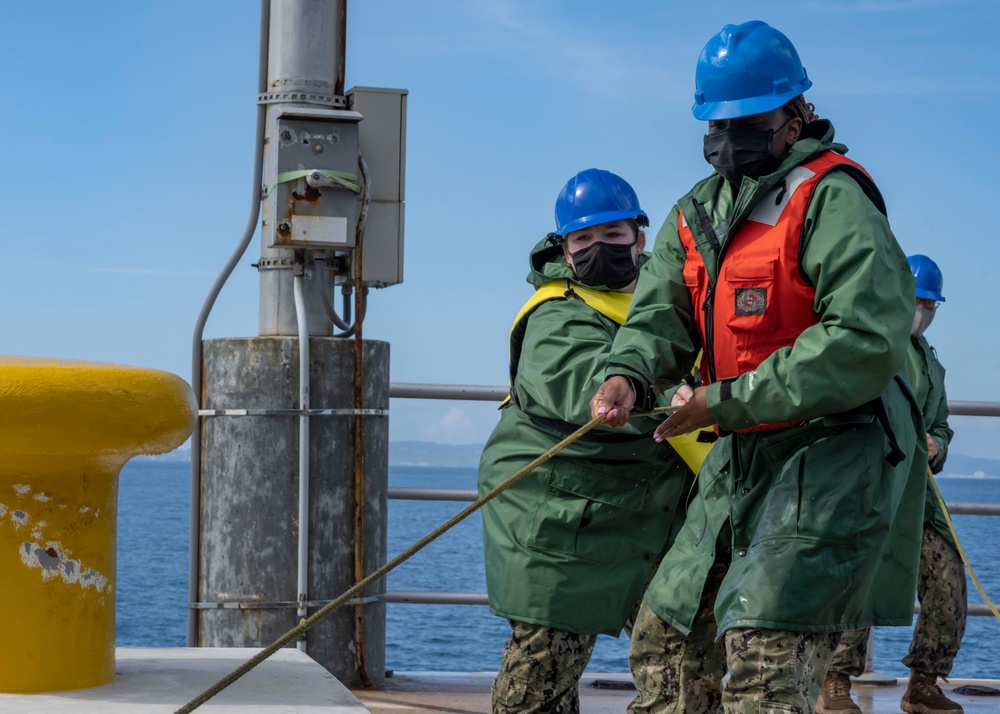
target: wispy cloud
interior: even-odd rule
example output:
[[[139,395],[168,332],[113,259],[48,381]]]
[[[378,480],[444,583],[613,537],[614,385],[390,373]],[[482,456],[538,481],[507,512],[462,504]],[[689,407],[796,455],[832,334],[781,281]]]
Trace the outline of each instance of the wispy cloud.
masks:
[[[142,275],[152,275],[182,277],[199,277],[212,276],[213,273],[206,271],[175,271],[137,267],[93,267],[87,268],[78,268],[85,272],[91,272],[117,274]]]
[[[691,83],[688,76],[679,77],[668,69],[670,59],[659,54],[657,63],[637,59],[650,54],[635,52],[635,35],[631,33],[626,36],[610,34],[603,28],[584,25],[572,26],[572,19],[556,20],[539,12],[545,5],[515,3],[508,0],[481,0],[474,5],[480,14],[482,27],[500,35],[499,43],[510,56],[515,49],[532,63],[533,73],[549,75],[557,80],[570,82],[583,92],[610,100],[624,101],[643,97],[652,88],[661,93],[671,81],[686,87]]]
[[[962,0],[841,0],[837,1],[819,0],[814,0],[806,5],[810,10],[835,13],[883,13],[906,12],[917,10],[963,4]]]
[[[460,407],[452,407],[436,418],[431,418],[422,424],[420,440],[442,443],[460,444],[469,443],[483,443],[495,424],[495,417],[491,414],[487,420],[481,416],[475,417],[466,410]]]

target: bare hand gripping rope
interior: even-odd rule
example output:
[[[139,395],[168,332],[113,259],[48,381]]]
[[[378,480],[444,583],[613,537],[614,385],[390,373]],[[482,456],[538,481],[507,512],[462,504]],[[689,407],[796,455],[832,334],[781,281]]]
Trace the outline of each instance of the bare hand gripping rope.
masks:
[[[456,515],[363,579],[335,599],[318,610],[310,617],[302,619],[297,626],[287,632],[252,658],[177,710],[174,714],[188,714],[222,691],[279,650],[292,642],[364,590],[490,501],[512,486],[533,470],[547,461],[607,419],[607,414],[595,417]],[[657,408],[646,414],[633,414],[632,417],[668,414],[678,410],[678,406]]]

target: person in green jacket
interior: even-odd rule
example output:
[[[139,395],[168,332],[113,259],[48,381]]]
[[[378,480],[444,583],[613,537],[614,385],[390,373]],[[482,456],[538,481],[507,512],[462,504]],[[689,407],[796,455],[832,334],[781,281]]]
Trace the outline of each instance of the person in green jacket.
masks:
[[[637,604],[648,579],[681,519],[683,499],[693,481],[693,473],[669,445],[651,439],[658,419],[638,416],[623,431],[593,430],[482,508],[487,586],[491,611],[509,620],[512,628],[493,689],[494,713],[539,712],[579,712],[578,681],[591,655],[598,634],[618,636]],[[529,282],[538,290],[515,321],[510,340],[511,393],[480,458],[479,492],[486,493],[590,420],[587,395],[600,385],[611,344],[627,311],[644,255],[646,217],[630,184],[611,172],[589,168],[570,179],[556,201],[556,230],[531,250]]]
[[[928,710],[942,714],[961,714],[963,707],[945,696],[936,683],[937,677],[947,677],[960,647],[967,616],[967,588],[963,564],[933,488],[928,482],[917,594],[921,607],[908,654],[902,661],[911,669],[909,686],[901,701],[901,709],[912,714],[922,714]],[[945,371],[923,333],[934,318],[939,303],[944,302],[942,273],[934,261],[925,255],[912,255],[907,259],[916,281],[916,306],[906,364],[906,374],[922,410],[928,450],[928,464],[933,475],[942,471],[953,432],[948,423],[949,415],[944,381]],[[862,711],[850,698],[851,676],[859,676],[864,672],[870,628],[844,632],[828,672],[816,710],[817,714]]]
[[[868,174],[845,156],[829,121],[819,119],[801,95],[812,85],[789,39],[761,21],[727,26],[705,46],[696,69],[695,117],[709,122],[703,154],[716,171],[677,202],[658,234],[651,260],[644,266],[628,318],[616,336],[603,384],[592,399],[592,413],[615,427],[677,385],[703,349],[703,386],[656,430],[656,438],[668,438],[713,424],[721,435],[703,464],[681,529],[647,589],[631,640],[630,664],[638,692],[630,712],[717,711],[720,699],[726,713],[809,712],[816,701],[841,631],[872,625],[910,625],[916,584],[927,461],[919,409],[902,373],[913,314],[913,277],[888,224],[880,194]],[[694,643],[713,642],[730,675],[723,691],[705,689],[695,702],[673,676]]]

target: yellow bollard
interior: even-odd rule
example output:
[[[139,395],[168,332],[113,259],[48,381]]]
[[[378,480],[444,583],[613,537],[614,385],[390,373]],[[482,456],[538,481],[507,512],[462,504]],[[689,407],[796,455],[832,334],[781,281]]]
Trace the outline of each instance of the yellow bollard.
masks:
[[[110,683],[115,677],[115,626],[116,528],[118,477],[122,466],[132,455],[165,453],[179,446],[193,431],[197,406],[191,388],[176,375],[156,370],[73,360],[0,356],[0,610],[4,619],[0,641],[0,693],[25,693],[85,688]]]

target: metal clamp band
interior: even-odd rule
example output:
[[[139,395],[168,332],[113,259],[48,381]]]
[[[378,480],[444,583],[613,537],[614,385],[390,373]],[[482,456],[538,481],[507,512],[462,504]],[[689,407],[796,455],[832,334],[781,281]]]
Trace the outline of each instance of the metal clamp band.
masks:
[[[267,92],[258,94],[257,103],[261,105],[283,102],[306,102],[328,106],[336,108],[347,108],[347,102],[346,97],[311,93],[306,91],[299,90],[297,91]]]

